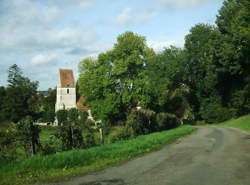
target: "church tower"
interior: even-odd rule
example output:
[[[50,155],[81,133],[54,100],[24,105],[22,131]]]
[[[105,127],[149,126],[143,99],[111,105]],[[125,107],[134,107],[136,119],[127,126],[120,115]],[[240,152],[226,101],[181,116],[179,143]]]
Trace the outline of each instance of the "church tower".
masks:
[[[59,72],[59,79],[57,87],[57,93],[55,109],[56,113],[58,110],[65,109],[76,108],[76,92],[74,79],[73,72],[71,69],[60,69]]]

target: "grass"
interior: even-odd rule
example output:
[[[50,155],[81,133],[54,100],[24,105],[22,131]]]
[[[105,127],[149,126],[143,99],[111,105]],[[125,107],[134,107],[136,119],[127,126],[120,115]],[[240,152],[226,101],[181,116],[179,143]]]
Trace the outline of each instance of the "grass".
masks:
[[[43,143],[49,140],[51,135],[55,134],[57,132],[57,128],[55,127],[45,126],[47,127],[40,127],[42,128],[41,130],[40,137],[41,143]]]
[[[165,145],[174,141],[179,138],[188,135],[196,129],[190,126],[181,126],[181,127],[168,131],[150,134],[150,135],[139,136],[133,139],[91,148],[83,150],[74,150],[66,152],[63,152],[47,156],[40,156],[38,155],[28,159],[11,163],[6,166],[0,167],[0,184],[8,185],[36,183],[37,182],[52,181],[73,176],[87,173],[105,168],[141,155],[158,149]]]
[[[250,115],[246,115],[236,119],[232,119],[222,123],[214,125],[217,126],[222,126],[231,127],[243,130],[244,131],[250,132]]]

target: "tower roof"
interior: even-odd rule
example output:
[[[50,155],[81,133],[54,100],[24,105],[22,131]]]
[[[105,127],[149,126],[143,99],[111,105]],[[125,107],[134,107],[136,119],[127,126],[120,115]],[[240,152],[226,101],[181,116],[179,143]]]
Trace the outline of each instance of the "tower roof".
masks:
[[[75,87],[74,80],[73,71],[70,69],[59,69],[60,79],[60,83],[62,88],[68,88],[66,87],[73,88]]]

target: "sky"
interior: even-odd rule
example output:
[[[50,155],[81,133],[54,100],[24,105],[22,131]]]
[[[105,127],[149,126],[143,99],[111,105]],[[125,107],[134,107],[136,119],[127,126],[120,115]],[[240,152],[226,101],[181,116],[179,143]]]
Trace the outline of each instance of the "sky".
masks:
[[[39,81],[39,90],[46,90],[49,88],[53,88],[57,85],[59,68],[73,69],[75,76],[77,80],[78,63],[84,58],[89,57],[95,57],[102,52],[112,49],[113,44],[116,43],[117,36],[127,31],[132,31],[138,34],[146,37],[148,46],[158,52],[171,45],[183,48],[185,36],[193,26],[199,23],[203,23],[214,24],[218,11],[222,5],[223,0],[0,0],[0,86],[7,86],[8,69],[11,65],[16,64],[22,69],[25,75],[33,81]]]

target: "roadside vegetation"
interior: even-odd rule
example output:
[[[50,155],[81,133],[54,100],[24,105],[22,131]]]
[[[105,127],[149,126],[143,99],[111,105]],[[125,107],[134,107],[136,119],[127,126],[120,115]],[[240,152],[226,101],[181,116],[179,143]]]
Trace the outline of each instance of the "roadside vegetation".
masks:
[[[182,126],[172,130],[155,133],[148,135],[139,136],[129,140],[121,141],[111,144],[107,144],[83,150],[73,150],[46,156],[39,155],[23,160],[16,161],[0,167],[0,184],[10,184],[8,185],[31,183],[47,180],[55,180],[62,176],[69,176],[82,174],[93,171],[98,170],[141,155],[148,152],[153,151],[184,136],[189,134],[195,130],[192,126]]]
[[[226,122],[221,123],[215,126],[220,126],[231,127],[243,130],[244,131],[250,132],[250,115],[246,115],[248,116],[243,116],[239,118],[226,121]]]

